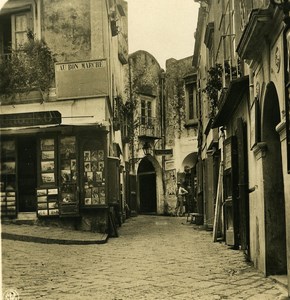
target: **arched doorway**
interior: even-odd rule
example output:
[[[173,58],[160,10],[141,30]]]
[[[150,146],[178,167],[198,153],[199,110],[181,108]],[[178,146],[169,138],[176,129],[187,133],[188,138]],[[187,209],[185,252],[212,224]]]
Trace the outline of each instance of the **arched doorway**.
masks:
[[[267,87],[263,110],[262,127],[262,141],[266,143],[267,147],[267,152],[263,159],[264,198],[265,204],[265,227],[266,249],[266,275],[281,274],[286,274],[287,270],[286,251],[286,235],[285,212],[284,186],[282,168],[282,161],[280,137],[276,130],[276,126],[280,123],[280,113],[278,95],[275,87],[273,83],[270,83]]]
[[[140,213],[154,213],[154,215],[157,211],[156,188],[156,174],[155,169],[151,161],[146,157],[144,158],[143,158],[139,165],[138,170],[138,183],[139,189],[140,209]]]

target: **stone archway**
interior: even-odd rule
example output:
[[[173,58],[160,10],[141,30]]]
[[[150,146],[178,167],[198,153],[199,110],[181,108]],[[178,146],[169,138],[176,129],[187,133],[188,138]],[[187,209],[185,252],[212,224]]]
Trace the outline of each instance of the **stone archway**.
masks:
[[[280,112],[278,96],[276,89],[273,83],[269,83],[267,87],[262,114],[262,125],[261,132],[262,141],[266,143],[267,150],[263,160],[264,199],[265,209],[265,225],[266,275],[281,274],[286,274],[287,270],[286,251],[286,236],[285,213],[284,184],[282,170],[282,161],[280,137],[276,130],[276,126],[280,123]]]
[[[157,207],[156,184],[156,172],[154,166],[148,157],[144,157],[141,161],[138,168],[138,179],[139,195],[139,199],[140,203],[139,208],[140,213],[157,213]]]

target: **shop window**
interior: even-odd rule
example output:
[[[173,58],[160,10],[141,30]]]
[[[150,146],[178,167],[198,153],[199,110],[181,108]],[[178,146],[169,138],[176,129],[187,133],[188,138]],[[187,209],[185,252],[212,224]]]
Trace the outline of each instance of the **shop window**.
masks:
[[[40,167],[40,177],[39,184],[37,190],[37,213],[38,217],[53,216],[58,216],[59,214],[58,187],[57,189],[57,170],[56,147],[56,142],[55,138],[44,138],[40,140],[40,157],[39,161]]]
[[[89,207],[93,206],[106,205],[106,197],[105,174],[105,152],[102,143],[92,141],[88,141],[84,143],[81,156],[82,156],[82,173],[82,203],[84,207]]]
[[[17,183],[16,174],[16,146],[14,140],[7,141],[1,141],[1,151],[0,155],[1,159],[1,164],[0,175],[1,179],[0,183],[1,187],[1,216],[12,217],[16,217],[16,181]]]
[[[78,168],[77,152],[76,145],[76,136],[66,136],[60,138],[60,216],[79,216],[79,199],[77,195]]]

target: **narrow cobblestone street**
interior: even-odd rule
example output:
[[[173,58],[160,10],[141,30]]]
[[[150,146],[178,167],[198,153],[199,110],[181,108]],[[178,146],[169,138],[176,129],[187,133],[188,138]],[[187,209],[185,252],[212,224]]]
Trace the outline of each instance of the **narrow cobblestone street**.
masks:
[[[2,240],[3,291],[10,288],[16,289],[22,299],[100,299],[104,300],[147,299],[254,299],[281,299],[286,295],[286,291],[269,278],[265,278],[246,262],[242,251],[236,251],[229,249],[225,244],[212,242],[212,234],[186,222],[186,218],[180,218],[156,216],[140,216],[126,220],[119,230],[120,238],[110,238],[108,243],[100,245],[64,245]]]

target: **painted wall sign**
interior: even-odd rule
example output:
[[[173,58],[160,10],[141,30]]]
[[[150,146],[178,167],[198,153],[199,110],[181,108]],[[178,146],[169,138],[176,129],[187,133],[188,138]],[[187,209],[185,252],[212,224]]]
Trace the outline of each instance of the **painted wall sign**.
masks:
[[[82,98],[87,97],[104,96],[108,96],[109,86],[108,73],[107,62],[104,58],[99,60],[95,60],[83,61],[64,63],[56,63],[55,68],[56,90],[57,98],[62,99]]]
[[[165,168],[166,172],[167,170],[171,170],[175,169],[175,167],[174,160],[169,160],[171,161],[165,161]]]
[[[154,152],[155,155],[172,155],[173,153],[173,149],[155,149]]]
[[[33,126],[42,125],[61,124],[61,116],[60,112],[56,111],[47,111],[43,112],[32,112],[26,113],[10,114],[0,115],[0,128],[16,127]]]

